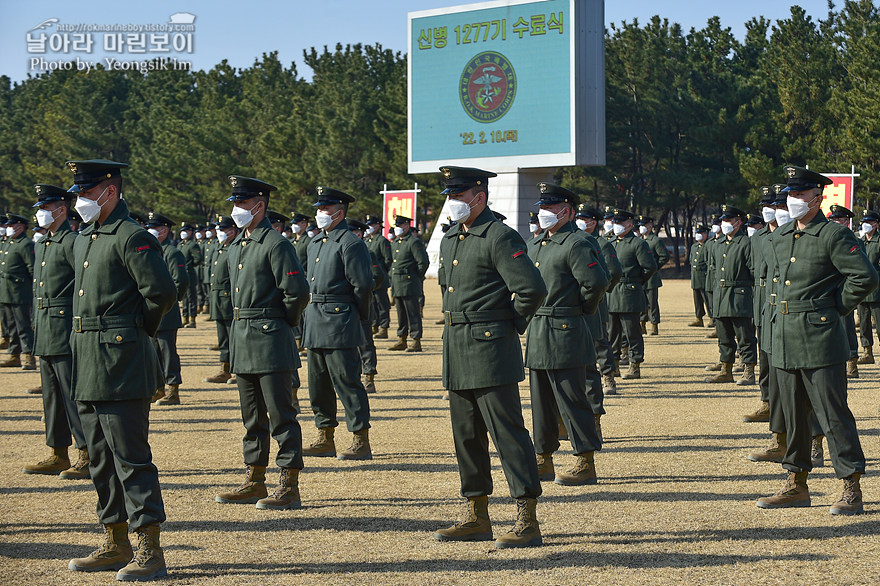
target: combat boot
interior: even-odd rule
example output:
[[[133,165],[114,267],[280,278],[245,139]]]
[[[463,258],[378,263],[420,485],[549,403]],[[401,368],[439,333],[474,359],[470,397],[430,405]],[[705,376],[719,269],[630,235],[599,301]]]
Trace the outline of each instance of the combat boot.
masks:
[[[0,339],[0,350],[5,350],[9,348],[9,341],[8,337],[3,337],[1,338]]]
[[[823,443],[824,435],[819,435],[812,438],[811,445],[811,463],[813,468],[822,467],[824,466],[824,454]]]
[[[767,509],[801,507],[810,507],[811,501],[807,483],[808,472],[790,472],[786,484],[781,491],[771,496],[759,498],[756,503],[757,507]]]
[[[611,374],[612,378],[615,377],[621,377],[620,364],[619,360],[615,359],[614,364],[614,369]]]
[[[375,374],[364,374],[364,385],[365,389],[368,394],[372,394],[376,393],[375,378]]]
[[[787,448],[787,434],[783,433],[773,433],[771,440],[770,447],[766,450],[755,452],[748,454],[747,458],[752,461],[759,462],[770,462],[781,463],[785,455]]]
[[[710,372],[719,372],[721,371],[723,367],[723,363],[719,362],[712,365],[705,367],[705,371]]]
[[[858,364],[858,358],[854,357],[847,361],[846,370],[846,374],[847,378],[854,379],[859,379]]]
[[[182,319],[182,326],[185,327],[188,325],[190,319],[189,316],[183,316]]]
[[[252,504],[257,502],[268,495],[265,483],[265,478],[266,466],[256,466],[248,465],[247,470],[246,479],[244,483],[232,491],[220,494],[215,497],[215,502],[226,504]]]
[[[42,394],[42,387],[40,384],[40,386],[29,388],[24,391],[28,394],[33,394],[38,395]]]
[[[495,541],[495,549],[542,546],[542,539],[539,524],[536,518],[536,499],[523,498],[516,499],[517,517],[514,527]]]
[[[163,386],[158,388],[152,397],[151,400],[152,403],[156,403],[159,399],[161,399],[166,396],[165,395],[165,389],[164,384]]]
[[[702,317],[696,317],[695,319],[687,324],[688,327],[704,327],[704,322]]]
[[[377,325],[372,325],[371,328],[371,332],[374,337],[377,333],[378,333],[379,329]]]
[[[628,366],[630,361],[629,360],[628,351],[626,348],[622,348],[622,352],[621,356],[618,361],[619,366]]]
[[[873,355],[873,347],[864,347],[862,355],[857,359],[857,364],[875,364],[875,359]]]
[[[318,428],[318,437],[313,443],[303,449],[303,455],[307,456],[326,457],[336,457],[336,452],[334,436],[335,434],[335,428],[331,427],[326,428]]]
[[[133,552],[128,536],[128,526],[127,522],[105,525],[105,540],[102,546],[88,555],[88,557],[72,559],[68,565],[69,570],[88,572],[110,570],[118,570],[126,566],[133,559]]]
[[[555,479],[555,483],[560,485],[569,486],[592,485],[597,484],[597,478],[594,461],[594,452],[586,452],[577,456],[577,460],[575,464],[571,469],[564,473],[558,474]]]
[[[20,358],[20,354],[10,354],[8,358],[0,363],[0,367],[21,367],[22,364]]]
[[[539,480],[544,481],[551,481],[555,479],[555,474],[553,460],[553,453],[536,454],[537,467],[538,467]]]
[[[337,459],[342,460],[372,460],[372,454],[369,439],[369,429],[365,429],[354,432],[352,444],[348,448],[337,455]]]
[[[602,414],[594,414],[594,422],[597,434],[600,442],[603,442],[603,438],[601,424],[601,418]]]
[[[298,480],[299,470],[294,468],[286,468],[282,467],[280,475],[279,485],[273,493],[265,498],[259,500],[255,505],[257,509],[272,510],[301,509],[301,502],[298,484]]]
[[[219,351],[220,349],[219,343],[214,345],[213,345],[208,349],[211,351]]]
[[[421,342],[420,339],[413,339],[410,344],[406,349],[406,352],[411,353],[422,352]]]
[[[488,496],[467,497],[465,513],[462,520],[455,522],[450,528],[437,530],[432,536],[436,541],[487,541],[492,540],[491,522],[488,513]]]
[[[204,379],[204,382],[213,383],[225,383],[229,381],[232,377],[230,369],[231,367],[229,362],[221,362],[221,370],[216,374],[210,377]]]
[[[22,365],[22,370],[28,371],[32,371],[36,370],[36,365],[35,358],[33,354],[23,354],[22,357],[23,358]]]
[[[68,454],[68,446],[61,447],[51,447],[51,455],[47,459],[32,465],[27,465],[23,467],[22,472],[26,474],[57,475],[71,466]]]
[[[863,507],[862,492],[860,486],[860,479],[861,473],[855,473],[850,476],[843,479],[844,488],[840,500],[831,506],[829,512],[833,515],[854,515],[863,513]]]
[[[658,324],[654,323],[651,324],[651,329],[649,335],[653,335],[654,336],[659,335],[659,328]]]
[[[78,458],[76,462],[67,469],[61,472],[59,476],[64,479],[73,480],[90,478],[90,470],[89,472],[90,458],[89,453],[87,448],[77,449],[78,453]]]
[[[610,375],[603,375],[602,380],[603,391],[604,395],[612,396],[618,394],[616,383],[614,376],[609,374]]]
[[[189,321],[182,326],[185,328],[191,329],[196,328],[196,316],[194,316],[196,315],[190,316]]]
[[[647,330],[646,323],[648,322],[642,321],[640,322],[641,332],[644,336],[645,335],[647,334]]]
[[[758,408],[755,412],[743,415],[743,422],[769,422],[770,414],[769,401],[762,401],[761,407]]]
[[[159,405],[179,405],[181,404],[179,396],[179,384],[168,384],[167,387],[168,392],[165,397],[158,400],[157,403]]]
[[[718,337],[717,330],[713,328],[711,332],[705,336],[709,339],[717,339]]]
[[[755,364],[744,364],[744,369],[742,373],[740,378],[735,382],[739,386],[745,386],[754,385],[756,381],[755,378]]]
[[[735,362],[732,368],[732,373],[740,373],[744,371],[745,366],[741,355],[737,354],[736,357]]]
[[[640,366],[641,362],[632,361],[629,366],[628,371],[622,375],[621,379],[627,380],[640,379]]]
[[[406,335],[401,337],[398,337],[398,341],[393,345],[388,348],[388,350],[393,351],[405,351],[407,348],[407,339]]]
[[[147,581],[167,575],[167,569],[162,548],[160,546],[160,527],[157,523],[141,527],[136,530],[138,537],[138,548],[131,562],[116,573],[116,581]]]
[[[712,377],[706,377],[704,382],[711,383],[717,383],[734,382],[732,371],[733,363],[721,362],[722,368],[718,374]]]
[[[715,319],[710,317],[707,322],[706,325],[707,328],[714,328],[715,326]]]
[[[375,338],[380,339],[388,339],[389,335],[388,334],[388,328],[386,327],[380,327],[378,332],[375,336]]]
[[[445,323],[445,318],[441,317],[433,322],[437,325],[444,325]]]

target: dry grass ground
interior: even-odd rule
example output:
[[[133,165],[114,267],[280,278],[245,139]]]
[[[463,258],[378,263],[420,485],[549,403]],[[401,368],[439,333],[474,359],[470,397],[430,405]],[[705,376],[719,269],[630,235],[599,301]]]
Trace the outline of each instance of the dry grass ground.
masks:
[[[831,518],[827,507],[838,498],[841,487],[828,463],[811,476],[812,508],[770,512],[754,507],[755,498],[779,489],[784,478],[780,465],[749,463],[744,454],[768,442],[767,424],[743,424],[740,416],[758,405],[758,388],[703,384],[705,365],[717,360],[717,347],[704,330],[684,327],[693,315],[689,283],[669,280],[661,290],[661,336],[648,338],[643,380],[619,383],[621,395],[606,399],[605,448],[596,458],[600,481],[595,487],[564,487],[546,482],[538,510],[546,546],[534,549],[494,551],[489,543],[436,543],[430,533],[460,515],[459,486],[447,406],[440,385],[441,326],[432,325],[440,310],[437,283],[429,280],[423,355],[392,353],[379,341],[379,393],[371,396],[374,461],[361,463],[309,458],[300,483],[305,508],[298,511],[274,512],[214,503],[215,493],[242,482],[241,426],[236,387],[198,382],[217,370],[217,354],[206,350],[216,340],[213,324],[200,320],[197,330],[181,330],[179,339],[184,381],[181,406],[153,408],[151,442],[160,473],[168,520],[161,535],[171,575],[165,581],[180,584],[560,584],[880,584],[880,487],[874,475],[863,480],[867,514],[853,518]],[[90,552],[100,540],[92,484],[21,474],[21,466],[46,456],[40,400],[22,392],[39,381],[35,373],[5,371],[0,376],[0,570],[6,584],[108,584],[113,574],[84,575],[67,571],[67,559]],[[878,459],[878,366],[868,366],[849,391],[872,472]],[[489,504],[496,534],[509,529],[515,512],[498,461],[493,459],[496,490]],[[308,408],[300,417],[306,444],[316,435]],[[573,457],[566,443],[556,462],[567,467]],[[527,385],[521,385],[526,421],[530,425]],[[350,440],[343,423],[337,436],[340,449]],[[278,469],[270,468],[272,484]]]

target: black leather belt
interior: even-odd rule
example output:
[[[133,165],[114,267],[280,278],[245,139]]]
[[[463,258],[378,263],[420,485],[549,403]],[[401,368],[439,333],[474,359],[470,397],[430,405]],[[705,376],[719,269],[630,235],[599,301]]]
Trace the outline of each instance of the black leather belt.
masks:
[[[125,315],[107,316],[89,317],[73,316],[73,332],[80,333],[88,331],[104,331],[115,328],[132,327],[142,327],[143,323],[142,316]]]
[[[456,312],[444,311],[444,321],[445,325],[453,325],[473,323],[512,320],[515,316],[514,311],[507,309],[500,310],[480,310]]]

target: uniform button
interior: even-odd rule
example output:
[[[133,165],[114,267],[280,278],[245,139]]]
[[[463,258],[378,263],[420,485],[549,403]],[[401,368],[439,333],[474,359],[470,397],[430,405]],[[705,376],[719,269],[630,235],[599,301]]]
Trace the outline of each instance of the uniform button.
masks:
[[[97,236],[97,234],[92,234],[91,237],[92,240],[96,240]]]
[[[393,262],[396,263],[397,261],[397,259],[393,259]]]
[[[787,280],[783,283],[787,286],[789,286],[791,284],[790,280]]]
[[[46,264],[45,260],[44,262],[43,260],[41,263],[41,266],[45,266]]]
[[[340,308],[339,307],[335,307],[335,311],[338,312],[340,311]]]
[[[486,331],[484,334],[485,337],[491,337],[491,333],[490,331]]]
[[[315,260],[316,263],[320,261],[319,260],[321,259],[317,258]]]
[[[265,323],[262,327],[262,329],[266,330],[268,329],[268,325],[266,324]]]
[[[397,249],[394,251],[399,253],[400,251],[401,250]]]
[[[454,292],[454,287],[450,286],[449,288],[448,286],[448,292]]]
[[[794,238],[797,239],[799,239],[801,235],[799,234],[795,234]]]
[[[59,315],[65,315],[65,310],[60,310],[59,313]]]
[[[562,329],[567,329],[567,324],[563,324],[562,327]]]
[[[540,266],[540,262],[538,261],[536,261],[535,264],[536,267],[539,267]]]
[[[774,277],[773,280],[774,283],[778,283],[778,278]]]
[[[218,263],[218,261],[215,261],[214,263],[215,267]]]
[[[327,238],[325,236],[323,239],[322,237],[322,242],[326,243],[327,242]]]
[[[80,289],[78,293],[79,296],[83,296],[84,294],[84,290]]]
[[[724,253],[723,256],[723,258],[726,258],[726,253]]]
[[[722,266],[721,271],[725,271],[725,268],[723,267]]]
[[[547,242],[546,241],[542,241],[541,244],[542,246],[546,246]]]
[[[796,261],[796,256],[795,258],[794,256],[790,258],[790,262],[792,262],[792,263]]]
[[[456,259],[454,259],[452,264],[454,265],[452,266],[457,266],[458,264],[458,260]]]
[[[88,261],[84,261],[83,266],[85,268],[87,268],[89,265]]]
[[[124,338],[120,335],[117,335],[115,338],[115,339],[117,342],[121,342],[123,339]]]
[[[41,281],[39,284],[40,287],[43,287],[44,285],[45,284]]]
[[[240,271],[243,267],[243,264],[239,263],[241,264],[238,264],[238,268]]]
[[[464,240],[465,238],[466,237],[462,234],[459,235],[459,240]]]
[[[246,240],[241,242],[242,247],[245,247],[247,244]]]
[[[827,321],[827,317],[825,316],[823,316],[819,319],[824,322]]]
[[[237,286],[235,289],[236,294],[237,293],[239,292],[239,288]]]

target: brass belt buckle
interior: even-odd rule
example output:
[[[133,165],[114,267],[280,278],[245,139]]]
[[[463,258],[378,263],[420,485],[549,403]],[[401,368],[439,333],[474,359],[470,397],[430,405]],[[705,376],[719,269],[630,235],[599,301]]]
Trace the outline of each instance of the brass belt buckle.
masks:
[[[43,306],[43,299],[44,298],[40,297],[38,298],[37,299],[37,309],[41,309],[40,310],[47,308]]]
[[[233,319],[236,320],[240,320],[240,312],[238,307],[234,307],[233,310]]]
[[[720,279],[719,282],[721,287],[725,287],[725,279]]]
[[[444,325],[452,325],[451,315],[451,311],[448,311],[444,312]]]
[[[779,302],[780,308],[780,312],[783,314],[789,314],[788,303],[788,301],[784,300],[783,300]]]
[[[74,316],[73,319],[73,331],[76,333],[82,333],[82,317],[78,316]]]
[[[772,306],[776,306],[777,304],[777,294],[774,293],[769,295],[769,304]]]

